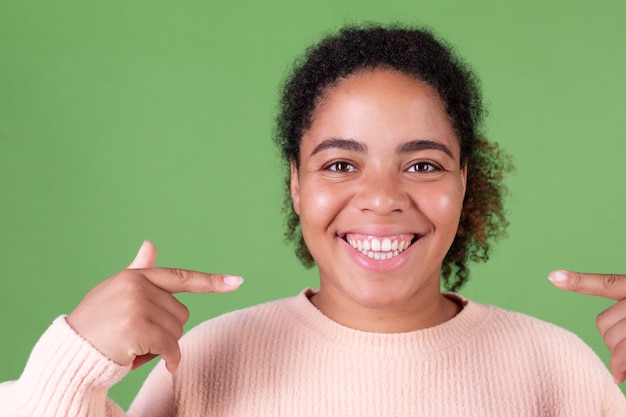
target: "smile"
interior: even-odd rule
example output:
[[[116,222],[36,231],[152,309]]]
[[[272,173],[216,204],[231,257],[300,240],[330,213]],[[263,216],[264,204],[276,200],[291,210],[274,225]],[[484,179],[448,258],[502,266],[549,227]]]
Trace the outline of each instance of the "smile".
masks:
[[[343,237],[351,246],[364,255],[375,260],[383,260],[390,259],[397,256],[409,247],[419,236],[412,234],[406,234],[395,236],[381,237],[353,234],[348,234]]]

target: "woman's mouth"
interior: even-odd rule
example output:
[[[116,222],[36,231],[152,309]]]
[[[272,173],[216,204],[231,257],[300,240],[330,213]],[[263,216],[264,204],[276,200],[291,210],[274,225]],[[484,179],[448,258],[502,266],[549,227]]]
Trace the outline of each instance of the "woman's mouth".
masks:
[[[343,236],[344,240],[359,252],[366,256],[375,260],[383,260],[390,259],[397,256],[409,247],[413,243],[419,239],[419,236],[415,234],[406,234],[390,236],[376,236],[349,233]]]

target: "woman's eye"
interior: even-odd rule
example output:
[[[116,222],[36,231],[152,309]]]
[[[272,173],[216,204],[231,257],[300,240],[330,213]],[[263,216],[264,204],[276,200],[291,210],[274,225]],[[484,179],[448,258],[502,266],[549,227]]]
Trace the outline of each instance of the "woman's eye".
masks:
[[[426,162],[419,162],[410,166],[408,171],[411,172],[423,172],[421,173],[430,172],[434,172],[439,171],[442,169],[440,167],[432,163]]]
[[[332,164],[327,167],[327,169],[328,169],[335,172],[344,173],[351,173],[356,171],[356,168],[348,162],[340,161]]]

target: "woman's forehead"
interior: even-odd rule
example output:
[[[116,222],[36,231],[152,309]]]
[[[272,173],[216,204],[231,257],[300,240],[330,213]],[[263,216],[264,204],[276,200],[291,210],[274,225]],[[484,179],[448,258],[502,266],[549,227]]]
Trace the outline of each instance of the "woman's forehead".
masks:
[[[364,140],[374,135],[381,141],[391,141],[396,147],[398,140],[432,139],[441,140],[453,138],[451,146],[459,144],[442,101],[434,90],[428,84],[397,71],[386,69],[379,69],[370,71],[362,71],[344,79],[328,90],[313,112],[311,125],[303,137],[303,141],[310,137],[325,140],[332,137],[345,139]]]

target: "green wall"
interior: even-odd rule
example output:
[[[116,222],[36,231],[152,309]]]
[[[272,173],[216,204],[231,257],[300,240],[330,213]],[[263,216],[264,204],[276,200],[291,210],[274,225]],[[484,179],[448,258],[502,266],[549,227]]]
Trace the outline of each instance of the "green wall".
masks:
[[[626,8],[622,2],[542,1],[324,1],[294,2],[271,0],[263,2],[163,1],[57,2],[1,0],[0,5],[0,276],[0,326],[2,330],[0,380],[17,379],[35,341],[57,314],[68,313],[92,286],[127,265],[144,238],[154,241],[160,250],[159,265],[237,274],[247,278],[243,287],[233,295],[180,295],[192,312],[190,326],[222,312],[289,295],[316,284],[316,273],[300,267],[282,240],[282,175],[271,139],[277,87],[294,57],[322,33],[345,23],[366,20],[416,22],[427,25],[454,44],[480,75],[489,111],[487,133],[513,155],[517,171],[508,178],[511,228],[487,265],[474,267],[472,281],[461,293],[474,299],[525,312],[575,331],[607,361],[609,355],[594,327],[595,315],[610,304],[603,300],[560,292],[544,278],[551,269],[626,272],[624,165],[626,142],[623,131],[626,63],[624,52]],[[149,369],[144,366],[111,390],[112,397],[126,407]]]

